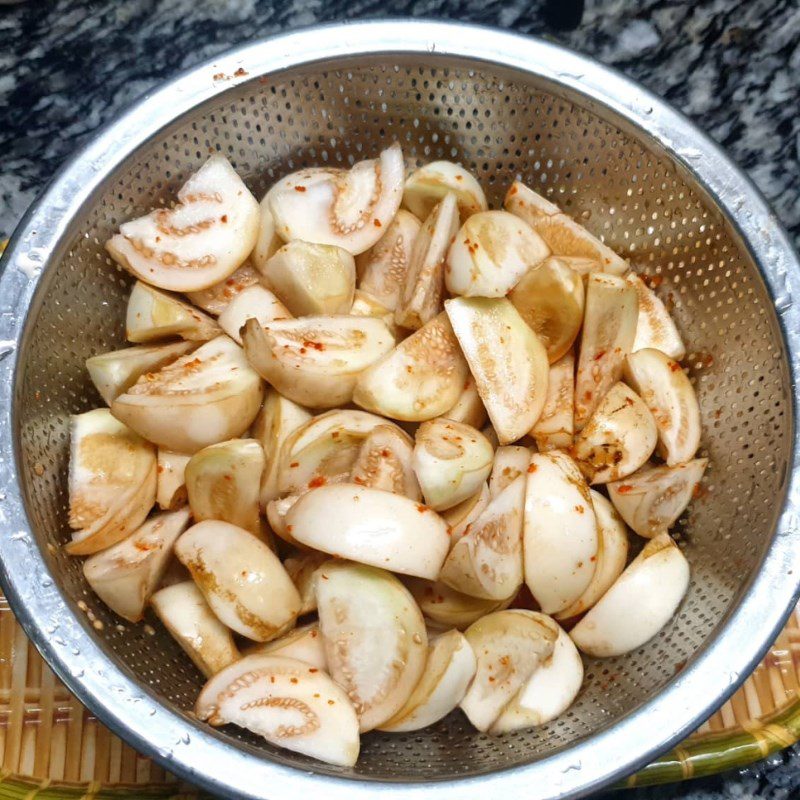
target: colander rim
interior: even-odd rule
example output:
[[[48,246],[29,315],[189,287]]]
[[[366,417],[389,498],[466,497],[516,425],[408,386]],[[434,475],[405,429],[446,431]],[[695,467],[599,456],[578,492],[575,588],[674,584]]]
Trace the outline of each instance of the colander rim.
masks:
[[[39,298],[33,296],[45,270],[60,259],[73,217],[102,187],[110,174],[142,144],[189,110],[237,85],[277,72],[321,62],[344,62],[377,55],[447,57],[533,74],[604,107],[646,133],[710,193],[733,224],[762,274],[778,313],[792,383],[791,412],[795,420],[800,369],[800,309],[792,300],[800,295],[800,263],[778,221],[755,186],[710,138],[664,101],[616,71],[558,44],[482,26],[426,20],[403,19],[330,24],[267,37],[239,46],[191,68],[140,98],[94,136],[60,171],[24,217],[7,248],[0,277],[0,399],[2,406],[0,469],[0,513],[5,535],[0,538],[0,583],[22,627],[62,681],[98,718],[131,744],[183,778],[210,791],[247,799],[293,800],[299,788],[320,789],[329,800],[345,800],[381,796],[462,800],[518,791],[530,800],[581,797],[644,765],[686,735],[722,703],[756,665],[788,617],[800,591],[800,476],[796,430],[793,425],[791,467],[785,476],[786,500],[761,568],[744,589],[739,602],[688,665],[661,692],[604,730],[530,764],[448,781],[388,782],[316,774],[253,756],[167,708],[112,659],[93,638],[87,622],[56,584],[47,554],[34,543],[18,476],[24,468],[18,443],[15,409],[28,320],[33,318]],[[59,636],[47,632],[58,619]]]

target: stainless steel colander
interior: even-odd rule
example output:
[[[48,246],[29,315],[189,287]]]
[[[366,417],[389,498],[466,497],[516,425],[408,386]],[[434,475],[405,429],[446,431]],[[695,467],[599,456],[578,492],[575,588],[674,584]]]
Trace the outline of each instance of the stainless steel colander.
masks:
[[[2,583],[24,628],[71,690],[118,733],[183,777],[229,796],[283,800],[317,792],[331,800],[381,796],[425,798],[572,797],[588,792],[639,766],[684,735],[727,696],[751,669],[784,621],[800,584],[800,477],[794,430],[795,389],[800,373],[800,268],[785,235],[755,189],[714,144],[657,98],[605,67],[551,44],[476,27],[409,21],[365,23],[314,29],[250,44],[192,70],[139,101],[68,164],[23,221],[8,250],[0,283],[0,373],[1,411],[0,496]],[[66,557],[67,416],[100,404],[82,364],[88,356],[120,346],[129,278],[110,262],[101,244],[121,222],[166,199],[214,151],[228,156],[259,197],[274,179],[302,166],[349,163],[375,154],[391,140],[399,140],[409,161],[459,160],[477,174],[495,205],[515,175],[553,199],[641,270],[657,277],[691,352],[688,362],[704,416],[703,454],[711,459],[706,492],[693,506],[679,536],[694,569],[690,591],[675,619],[656,639],[626,657],[589,663],[581,696],[567,714],[540,729],[494,738],[478,734],[456,713],[429,730],[407,735],[368,734],[358,766],[347,772],[284,752],[238,731],[206,729],[188,715],[202,678],[162,629],[119,623],[86,588],[79,561]]]

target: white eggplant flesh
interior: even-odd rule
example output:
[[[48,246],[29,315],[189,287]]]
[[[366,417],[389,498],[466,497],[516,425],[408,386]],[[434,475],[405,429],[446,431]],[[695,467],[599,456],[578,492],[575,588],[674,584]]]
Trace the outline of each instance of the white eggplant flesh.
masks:
[[[215,726],[233,724],[263,737],[271,744],[338,766],[351,767],[356,763],[360,747],[358,721],[353,707],[343,690],[324,672],[297,659],[268,654],[253,654],[242,658],[213,677],[204,687],[195,705],[195,716]]]
[[[159,619],[205,677],[209,678],[240,658],[240,654],[234,642],[231,632],[214,614],[194,582],[190,580],[160,589],[150,597],[150,604]]]
[[[294,629],[277,639],[264,643],[254,644],[248,647],[245,655],[260,654],[268,654],[296,659],[318,669],[327,671],[327,661],[322,637],[317,621]]]
[[[394,144],[381,153],[378,159],[359,162],[348,170],[327,168],[308,169],[287,175],[269,191],[269,204],[274,220],[276,233],[287,242],[296,240],[338,246],[355,255],[366,251],[376,243],[395,216],[402,198],[404,171],[403,155],[399,144]]]
[[[587,280],[585,311],[575,383],[575,430],[581,430],[609,390],[621,378],[627,355],[631,352],[636,330],[638,311],[638,301],[635,288],[620,278],[595,272]]]
[[[549,363],[554,364],[567,354],[577,337],[583,322],[584,310],[584,281],[578,273],[555,256],[545,260],[525,274],[509,293],[509,298],[526,322],[538,336],[547,351]]]
[[[223,623],[242,636],[261,642],[275,638],[294,623],[301,606],[301,599],[291,579],[276,556],[267,545],[245,530],[225,522],[207,520],[194,525],[179,538],[175,546],[175,554],[188,569],[212,610]]]
[[[191,454],[206,446],[239,436],[247,430],[261,406],[263,387],[260,377],[249,365],[241,348],[226,336],[219,336],[159,371],[145,375],[112,403],[112,413],[148,440],[166,449]]]
[[[488,731],[504,709],[538,667],[552,655],[559,629],[555,623],[543,614],[517,609],[495,612],[480,619],[465,631],[465,636],[475,653],[477,664],[475,677],[460,705],[473,726],[482,732]]]
[[[455,195],[449,192],[426,218],[415,239],[404,282],[395,311],[395,319],[398,325],[414,330],[418,329],[441,312],[444,293],[444,266],[448,251],[458,231],[458,211]]]
[[[627,529],[622,519],[608,499],[595,490],[589,490],[597,522],[598,536],[598,546],[594,572],[587,588],[573,604],[556,615],[557,619],[563,620],[574,619],[596,604],[619,576],[626,566],[629,548]]]
[[[189,300],[204,311],[213,316],[219,317],[232,301],[249,287],[259,284],[260,280],[259,275],[250,262],[246,262],[228,277],[204,290],[186,293]]]
[[[310,418],[296,427],[283,441],[277,475],[277,494],[298,493],[330,483],[335,483],[348,480],[363,443],[369,434],[378,426],[395,427],[399,434],[403,432],[383,418],[360,410],[336,409]]]
[[[482,188],[476,178],[460,165],[446,161],[434,161],[416,169],[406,178],[402,204],[406,208],[420,219],[425,219],[446,194],[453,193],[457,202],[459,214],[462,222],[472,215],[488,209],[488,204]]]
[[[623,383],[616,383],[608,392],[592,414],[584,428],[575,437],[572,453],[580,468],[591,484],[608,483],[628,476],[645,464],[652,454],[657,444],[657,427],[653,415],[641,397]]]
[[[156,502],[161,510],[175,510],[189,501],[185,482],[185,468],[191,458],[190,455],[159,448],[157,455],[157,483]]]
[[[314,574],[319,566],[329,560],[329,555],[313,551],[303,552],[299,551],[294,555],[286,558],[283,563],[286,570],[296,587],[300,595],[302,604],[298,616],[302,616],[314,612],[317,608],[316,596],[314,592]]]
[[[602,271],[616,275],[623,275],[628,269],[628,263],[586,229],[564,213],[555,205],[516,180],[507,193],[504,204],[506,210],[524,220],[542,237],[554,255],[575,258],[596,263]]]
[[[356,383],[353,399],[355,403],[368,410],[391,418],[406,421],[424,421],[442,415],[457,402],[468,378],[469,370],[447,316],[441,313],[426,323],[387,354],[360,374]]]
[[[356,258],[356,266],[359,279],[359,288],[368,293],[389,310],[393,312],[396,308],[405,283],[414,243],[421,226],[420,219],[401,208],[377,243]]]
[[[288,531],[295,540],[307,546],[335,556],[409,575],[433,579],[438,575],[450,545],[446,523],[432,510],[404,496],[351,484],[323,486],[306,493],[293,505],[286,517]]]
[[[290,509],[302,495],[298,493],[289,495],[271,500],[267,503],[265,511],[266,517],[271,530],[280,538],[286,542],[294,546],[302,549],[306,549],[303,545],[295,540],[287,529],[286,517]]]
[[[474,378],[468,372],[462,391],[454,405],[441,414],[445,418],[481,429],[487,421],[487,413],[479,394]]]
[[[299,428],[311,419],[312,415],[306,410],[270,387],[267,391],[262,408],[252,426],[252,436],[261,444],[265,457],[265,462],[260,491],[260,508],[265,509],[268,502],[279,497],[281,493],[278,483],[281,464],[281,453],[284,442]]]
[[[413,578],[404,580],[423,614],[430,624],[445,629],[453,628],[464,630],[479,619],[496,611],[506,608],[510,601],[496,601],[473,597],[459,592],[442,582]]]
[[[189,341],[207,341],[219,335],[220,330],[213,318],[174,295],[149,286],[141,281],[137,281],[130,293],[126,315],[126,338],[133,343],[147,343],[177,336]]]
[[[523,548],[525,582],[544,613],[557,614],[575,603],[589,585],[593,575],[599,546],[597,524],[588,487],[575,462],[562,451],[533,454],[528,468],[524,520]]]
[[[205,289],[225,279],[244,263],[256,244],[259,225],[258,203],[227,160],[215,154],[177,192],[178,204],[170,208],[159,208],[142,217],[122,224],[119,232],[106,243],[106,248],[114,259],[141,280],[163,289],[185,292]]]
[[[350,482],[372,488],[380,489],[402,495],[416,501],[420,501],[422,494],[412,465],[414,445],[409,435],[393,424],[383,424],[375,427],[367,435],[358,453],[350,475]]]
[[[494,498],[453,547],[447,557],[439,574],[439,580],[462,593],[486,599],[499,601],[514,598],[523,582],[523,560],[522,547],[523,513],[525,503],[526,475],[520,475]]]
[[[477,665],[475,655],[465,636],[457,630],[452,630],[438,636],[429,643],[426,664],[422,677],[404,706],[389,720],[380,726],[380,730],[392,732],[408,732],[422,729],[436,723],[456,708],[463,698],[475,674]]]
[[[638,316],[635,340],[632,348],[633,352],[649,348],[657,349],[676,361],[680,361],[686,356],[686,349],[676,325],[662,301],[643,279],[631,271],[625,276],[625,280],[636,288],[638,299]]]
[[[317,316],[291,320],[277,320],[263,327],[256,320],[248,320],[242,330],[242,339],[247,357],[255,370],[285,396],[299,404],[314,408],[329,408],[350,403],[359,374],[391,350],[395,344],[394,336],[384,322],[378,318],[343,316]]]
[[[174,512],[160,513],[150,518],[130,536],[107,549],[93,555],[84,562],[83,569],[84,575],[91,588],[110,609],[120,616],[132,622],[140,621],[149,598],[158,585],[171,557],[174,543],[189,524],[189,510],[184,509]]]
[[[241,329],[250,318],[255,319],[262,327],[277,320],[291,319],[292,315],[274,293],[260,285],[256,285],[247,288],[234,298],[218,318],[218,323],[224,332],[240,345],[242,344]]]
[[[267,284],[294,316],[347,314],[352,306],[355,285],[355,261],[348,251],[333,245],[316,244],[295,240],[284,245],[267,261],[263,273]]]
[[[484,483],[478,492],[457,505],[443,511],[441,515],[448,526],[452,548],[455,544],[465,533],[467,528],[483,511],[489,504],[491,497],[488,483]]]
[[[270,193],[266,192],[259,205],[259,230],[257,239],[251,255],[251,259],[257,271],[263,275],[264,269],[268,259],[283,245],[283,240],[278,236],[270,204]]]
[[[556,449],[568,450],[573,445],[574,425],[574,376],[575,362],[573,354],[569,352],[557,362],[550,365],[547,395],[542,413],[530,432],[539,451],[544,452]]]
[[[616,509],[628,525],[640,536],[650,538],[668,531],[686,509],[694,496],[698,493],[701,481],[708,463],[707,459],[701,458],[671,467],[648,465],[620,481],[608,484],[609,496]]]
[[[115,398],[126,391],[144,374],[154,372],[171,363],[179,357],[192,351],[197,346],[194,342],[182,341],[169,344],[132,347],[106,353],[86,359],[86,367],[92,381],[105,402],[110,406]]]
[[[75,530],[71,542],[65,547],[72,555],[87,555],[104,549],[122,540],[142,524],[154,503],[156,487],[156,452],[152,445],[112,415],[108,409],[98,409],[72,416],[70,426],[69,507],[69,526]]]
[[[570,632],[571,638],[582,652],[595,657],[613,657],[633,651],[654,637],[673,617],[689,586],[690,570],[688,562],[668,534],[660,534],[648,542],[640,553],[599,601]]]
[[[470,216],[462,226],[448,252],[445,270],[445,281],[448,291],[454,295],[490,297],[503,297],[531,270],[536,267],[550,255],[549,249],[539,235],[523,220],[505,211],[481,211]]]
[[[264,452],[259,442],[253,439],[234,439],[204,448],[193,455],[185,468],[185,480],[189,503],[194,521],[217,520],[230,523],[246,530],[258,537],[262,536],[259,509],[260,486],[265,463]]]
[[[319,620],[329,671],[334,680],[343,687],[355,708],[362,733],[379,727],[392,718],[407,702],[424,671],[427,654],[427,635],[422,615],[412,596],[396,577],[383,570],[346,562],[330,561],[316,572],[315,585],[318,600]]]
[[[456,298],[446,301],[445,307],[452,326],[476,383],[477,389],[501,444],[509,444],[521,438],[531,429],[540,416],[546,400],[549,368],[546,350],[536,335],[527,325],[508,299],[501,298]]]
[[[658,350],[648,348],[629,355],[625,369],[625,380],[640,396],[652,414],[658,430],[658,451],[669,467],[692,460],[700,446],[701,432],[700,408],[693,385],[679,363]]]
[[[503,711],[489,730],[491,734],[501,734],[542,725],[558,717],[568,709],[577,696],[583,681],[584,669],[580,654],[567,633],[560,627],[552,655],[540,664],[517,694]]]
[[[510,445],[499,447],[495,453],[492,470],[489,481],[489,492],[492,499],[496,497],[520,476],[526,474],[530,461],[531,451],[528,447]]]
[[[491,443],[475,428],[443,418],[438,418],[421,424],[416,433],[412,465],[426,502],[433,510],[446,510],[474,495],[488,478],[492,468],[494,453]]]

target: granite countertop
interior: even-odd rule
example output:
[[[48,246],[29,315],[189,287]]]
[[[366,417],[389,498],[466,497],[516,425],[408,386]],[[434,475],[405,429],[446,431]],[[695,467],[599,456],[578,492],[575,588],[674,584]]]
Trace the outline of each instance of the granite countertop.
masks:
[[[0,137],[0,239],[9,235],[25,210],[64,159],[95,129],[136,97],[174,73],[244,40],[317,22],[386,16],[388,4],[380,0],[284,0],[90,0],[30,0],[19,5],[0,5],[0,105],[3,109]],[[544,0],[394,0],[390,14],[434,17],[491,24],[554,38],[614,66],[637,79],[690,116],[731,154],[756,182],[800,247],[800,3],[788,0],[589,0],[580,25],[574,31],[557,31],[545,21]],[[800,747],[743,772],[669,787],[618,793],[619,800],[765,798],[781,800],[800,797]]]

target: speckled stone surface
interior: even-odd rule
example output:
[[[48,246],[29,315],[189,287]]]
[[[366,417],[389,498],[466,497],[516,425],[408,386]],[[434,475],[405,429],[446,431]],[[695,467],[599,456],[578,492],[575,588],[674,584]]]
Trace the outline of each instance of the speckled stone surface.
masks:
[[[641,82],[686,113],[723,146],[756,182],[800,247],[800,1],[791,0],[588,0],[580,27],[570,32],[555,31],[544,22],[543,0],[398,0],[391,4],[380,0],[171,0],[30,0],[17,6],[0,5],[0,236],[9,235],[27,207],[61,163],[85,138],[137,96],[179,70],[248,39],[317,22],[407,14],[490,24],[552,37],[617,68]],[[794,749],[746,771],[680,785],[613,794],[631,800],[764,798],[770,800],[800,799],[800,749]]]

